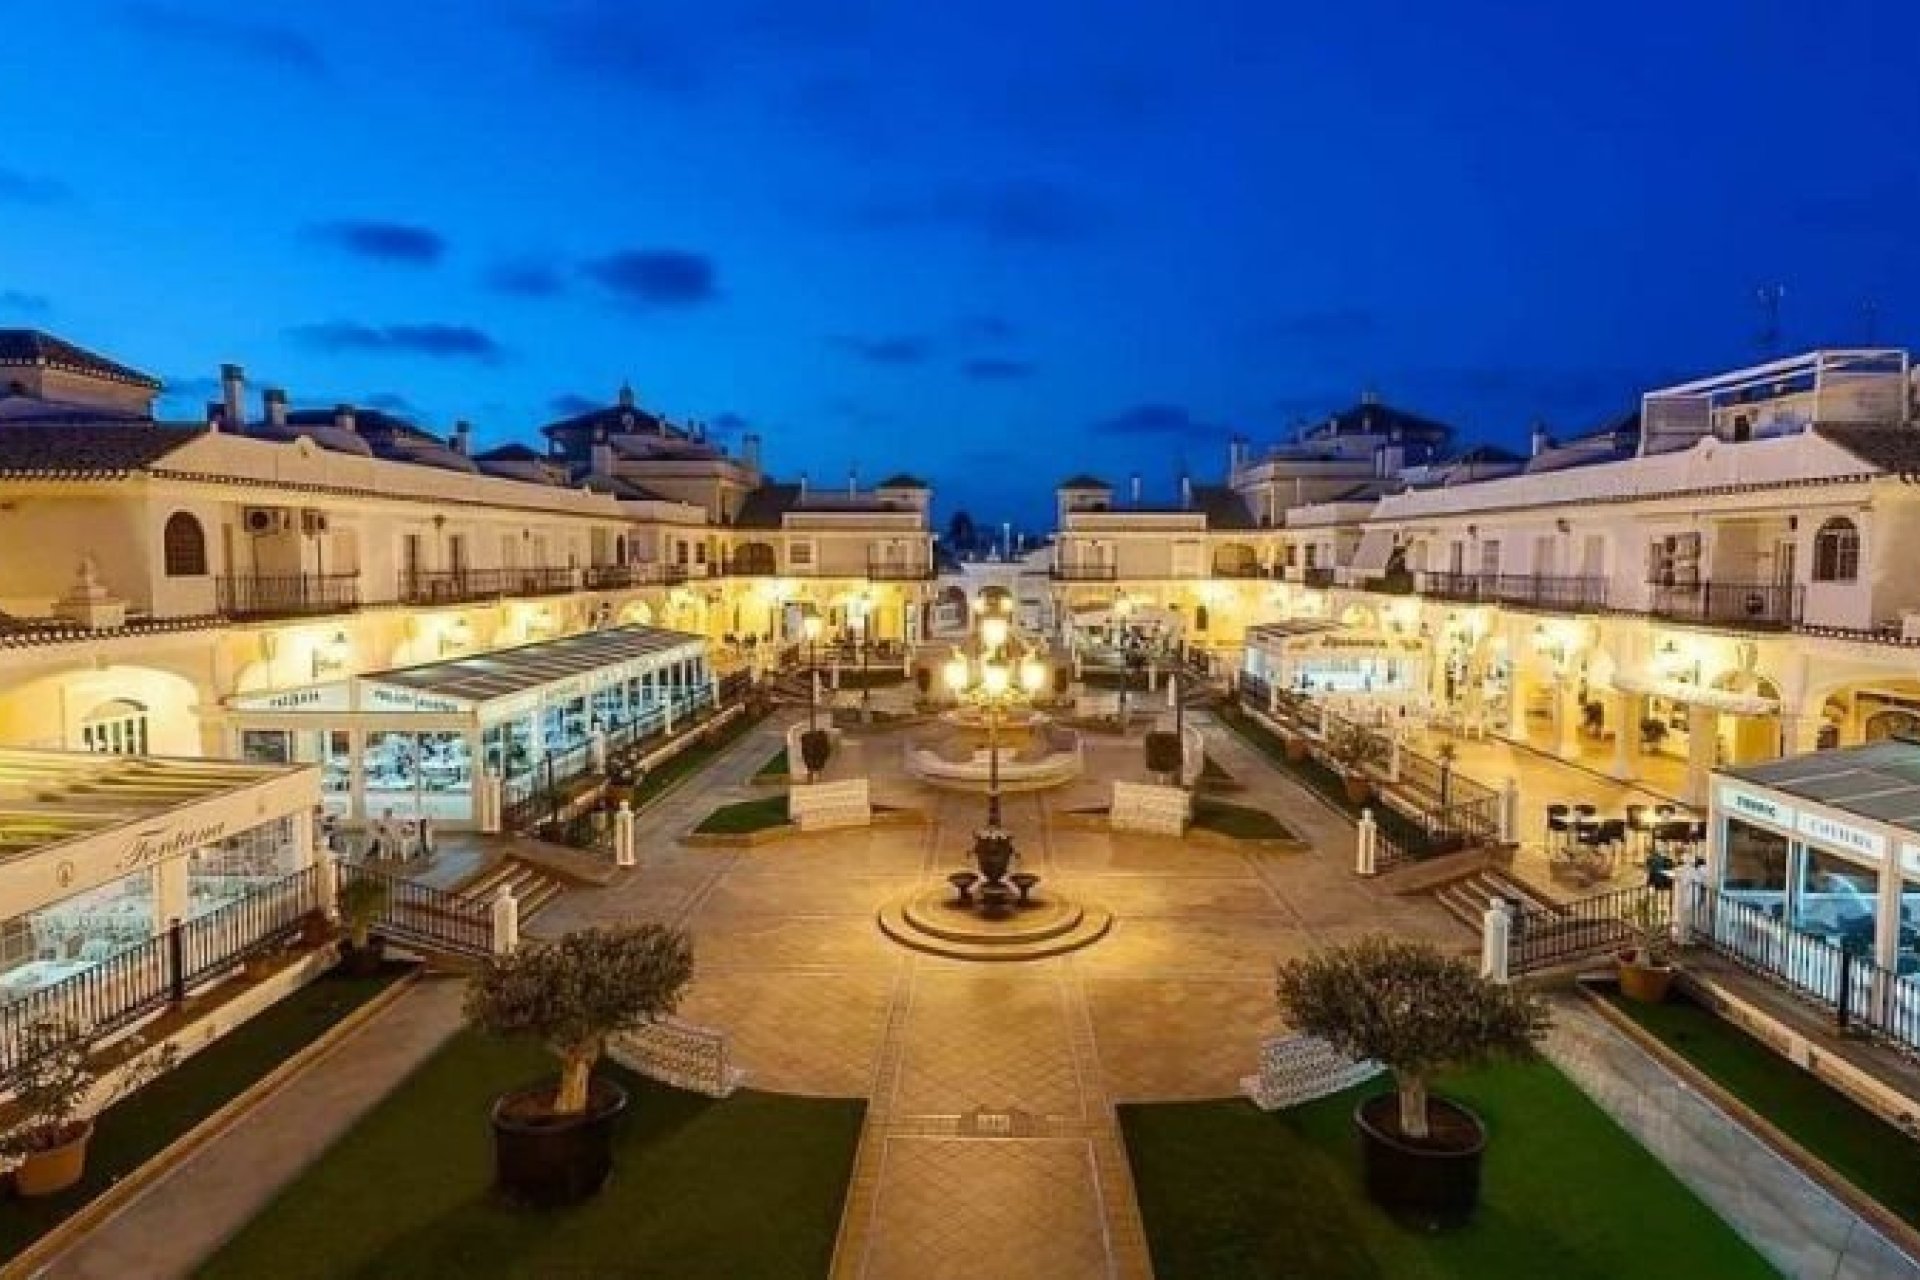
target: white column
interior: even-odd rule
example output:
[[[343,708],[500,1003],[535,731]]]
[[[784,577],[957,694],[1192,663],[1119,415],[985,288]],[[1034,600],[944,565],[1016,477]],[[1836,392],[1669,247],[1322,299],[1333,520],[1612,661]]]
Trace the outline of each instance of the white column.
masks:
[[[501,831],[504,805],[502,777],[491,768],[487,768],[475,780],[475,821],[480,831],[487,834],[497,834]]]
[[[154,934],[164,933],[172,921],[185,919],[189,913],[188,857],[182,856],[164,860],[153,869],[153,913],[152,930]]]
[[[614,848],[616,865],[625,868],[636,866],[635,815],[628,800],[622,799],[614,817]]]
[[[1553,689],[1555,754],[1563,759],[1571,760],[1579,755],[1578,731],[1580,716],[1576,685],[1569,677],[1557,677]]]
[[[1708,781],[1714,763],[1719,719],[1718,713],[1711,707],[1695,703],[1689,705],[1687,713],[1689,742],[1686,787],[1686,799],[1691,803],[1697,804],[1706,800]]]
[[[589,737],[589,757],[591,770],[596,774],[606,773],[608,752],[607,737],[604,730],[594,730]]]
[[[1608,700],[1608,717],[1614,729],[1613,759],[1609,772],[1613,778],[1630,781],[1637,773],[1640,697],[1636,694],[1617,691]]]
[[[1378,828],[1371,808],[1364,808],[1356,829],[1356,875],[1371,876],[1376,873]]]
[[[495,954],[506,955],[517,949],[519,938],[518,904],[509,886],[501,884],[491,904],[492,949]]]
[[[1502,790],[1499,817],[1499,838],[1503,844],[1514,844],[1519,842],[1519,785],[1515,777],[1510,776],[1505,779]]]
[[[338,862],[331,853],[323,852],[316,861],[317,873],[317,897],[322,913],[330,922],[338,919],[337,905],[339,882]]]
[[[366,809],[364,763],[365,734],[360,729],[348,730],[347,739],[349,785],[349,820],[364,820],[369,817]]]
[[[1387,770],[1388,781],[1398,783],[1401,777],[1403,743],[1397,730],[1390,735]]]
[[[1498,899],[1490,899],[1487,909],[1483,914],[1481,976],[1503,985],[1510,980],[1509,961],[1509,948],[1512,921],[1508,904]]]
[[[289,815],[290,841],[294,856],[294,870],[302,869],[313,864],[320,853],[317,843],[318,834],[313,812],[308,810]]]

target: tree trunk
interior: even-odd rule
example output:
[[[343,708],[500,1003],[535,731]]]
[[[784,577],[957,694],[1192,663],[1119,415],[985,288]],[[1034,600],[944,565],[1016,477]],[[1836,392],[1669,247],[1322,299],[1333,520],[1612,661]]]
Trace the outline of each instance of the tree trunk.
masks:
[[[561,1080],[553,1105],[554,1113],[561,1115],[579,1115],[585,1112],[588,1100],[591,1071],[600,1054],[600,1043],[596,1039],[569,1048],[563,1052]]]
[[[1427,1113],[1427,1082],[1423,1076],[1410,1073],[1398,1073],[1396,1077],[1402,1134],[1409,1139],[1424,1140],[1429,1136]]]

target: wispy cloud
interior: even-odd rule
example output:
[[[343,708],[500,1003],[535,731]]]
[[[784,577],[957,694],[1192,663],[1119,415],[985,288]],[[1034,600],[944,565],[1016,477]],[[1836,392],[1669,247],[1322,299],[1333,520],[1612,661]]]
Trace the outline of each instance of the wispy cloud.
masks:
[[[1137,405],[1093,423],[1091,428],[1098,434],[1144,437],[1189,438],[1219,435],[1226,430],[1223,426],[1201,420],[1185,407],[1166,403],[1152,402]]]
[[[445,238],[434,230],[413,224],[373,219],[339,219],[312,225],[306,231],[310,238],[358,256],[376,260],[414,265],[431,265],[439,261],[446,249]]]
[[[139,2],[127,5],[122,13],[127,23],[144,36],[203,46],[221,52],[235,54],[314,76],[324,75],[328,69],[327,58],[318,44],[308,36],[284,24],[210,13],[157,3]]]
[[[18,314],[43,315],[51,311],[52,307],[51,301],[46,295],[14,289],[0,290],[0,309]]]
[[[55,179],[0,165],[0,202],[27,205],[51,205],[64,203],[72,199],[72,192],[65,184]]]
[[[436,322],[408,323],[377,326],[351,321],[330,321],[294,327],[288,333],[294,340],[314,349],[332,352],[354,352],[411,354],[440,359],[460,359],[492,364],[505,357],[505,348],[484,331],[468,325]]]
[[[483,278],[485,285],[493,291],[518,297],[546,297],[556,295],[564,291],[566,284],[560,265],[553,260],[528,256],[499,261],[488,268]]]
[[[561,417],[571,417],[585,414],[603,406],[604,402],[582,394],[569,392],[553,396],[548,402],[548,407],[551,412]]]
[[[908,335],[869,337],[842,334],[828,339],[831,345],[870,364],[894,366],[923,364],[931,354],[931,344],[924,338]]]
[[[583,262],[580,270],[601,288],[624,301],[650,308],[687,308],[710,302],[718,296],[717,273],[712,259],[705,254],[678,249],[648,248],[621,251]]]
[[[979,234],[993,241],[1008,243],[1061,244],[1083,241],[1096,234],[1104,220],[1095,202],[1083,193],[1052,181],[1018,179],[989,182],[968,181],[920,194],[875,198],[853,211],[856,224],[869,229],[955,228]]]
[[[979,381],[1005,381],[1025,379],[1036,373],[1035,364],[1025,360],[1005,358],[978,358],[965,361],[961,370],[967,377]]]

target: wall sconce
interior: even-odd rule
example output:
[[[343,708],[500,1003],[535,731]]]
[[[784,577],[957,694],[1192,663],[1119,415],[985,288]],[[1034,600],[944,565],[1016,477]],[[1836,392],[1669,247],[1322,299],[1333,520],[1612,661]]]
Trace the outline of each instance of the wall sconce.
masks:
[[[451,652],[464,650],[471,645],[471,626],[467,619],[463,617],[456,620],[439,633],[439,653],[444,656]]]
[[[349,640],[344,631],[338,631],[331,637],[316,644],[312,652],[312,677],[317,680],[327,674],[344,670],[349,650]]]

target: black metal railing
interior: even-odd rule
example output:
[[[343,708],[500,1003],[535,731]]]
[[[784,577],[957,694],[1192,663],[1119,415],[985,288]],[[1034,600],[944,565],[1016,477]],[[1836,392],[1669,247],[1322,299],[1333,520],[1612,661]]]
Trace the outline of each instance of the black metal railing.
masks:
[[[400,585],[401,602],[411,604],[444,604],[498,599],[503,597],[560,594],[578,589],[579,576],[576,570],[567,567],[534,566],[479,569],[418,570],[402,574]]]
[[[1606,609],[1608,596],[1606,579],[1593,576],[1525,574],[1480,574],[1441,572],[1427,572],[1421,577],[1420,592],[1430,598],[1466,603],[1493,603],[1513,606],[1576,611]]]
[[[626,564],[589,566],[581,571],[583,587],[589,590],[611,590],[656,585],[675,585],[687,581],[687,566],[652,562],[635,562]]]
[[[1692,583],[1669,583],[1657,581],[1649,584],[1648,613],[1656,618],[1740,628],[1785,629],[1797,625],[1801,616],[1803,594],[1800,586],[1770,582],[1719,581]]]
[[[286,943],[321,906],[319,868],[311,866],[261,886],[202,916],[171,924],[165,931],[56,983],[0,1006],[0,1086],[13,1078],[23,1065],[28,1028],[39,1022],[53,1020],[74,1022],[96,1038],[127,1027],[166,1007],[183,1002],[191,990],[265,950]]]
[[[1778,902],[1747,901],[1705,883],[1691,883],[1678,890],[1689,895],[1687,945],[1703,946],[1832,1014],[1837,1029],[1863,1031],[1911,1049],[1920,1048],[1920,983],[1882,968],[1870,956],[1830,937],[1793,928],[1784,918],[1784,894]]]
[[[1214,561],[1212,568],[1212,576],[1216,578],[1237,579],[1261,579],[1271,576],[1269,568],[1256,560],[1235,558],[1219,558]]]
[[[1667,889],[1638,885],[1544,908],[1515,903],[1509,937],[1508,954],[1509,972],[1519,974],[1619,951],[1630,946],[1651,927],[1666,928],[1671,921],[1672,893]]]
[[[1329,566],[1310,566],[1301,570],[1300,582],[1307,587],[1318,589],[1331,588],[1336,582],[1336,568]]]
[[[341,863],[339,869],[341,887],[363,880],[381,884],[386,891],[380,910],[372,925],[373,931],[392,940],[434,950],[483,957],[493,952],[492,907],[487,901],[413,881],[361,864]]]
[[[1058,581],[1116,581],[1118,576],[1116,563],[1063,563],[1056,561],[1050,569],[1051,578]]]
[[[217,610],[223,615],[236,619],[294,617],[352,611],[360,606],[360,580],[358,574],[239,575],[218,577],[216,585]]]

